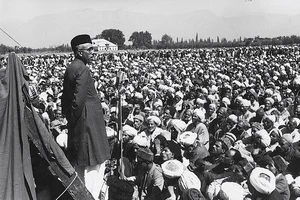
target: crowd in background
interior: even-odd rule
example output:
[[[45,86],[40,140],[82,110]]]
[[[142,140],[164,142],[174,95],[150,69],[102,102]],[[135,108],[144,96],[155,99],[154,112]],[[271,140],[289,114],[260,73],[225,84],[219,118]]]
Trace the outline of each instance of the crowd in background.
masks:
[[[123,160],[125,179],[132,187],[120,189],[113,178],[108,178],[110,199],[210,199],[230,199],[234,200],[249,199],[300,199],[300,128],[300,52],[298,46],[267,46],[265,47],[250,47],[203,49],[169,50],[93,54],[93,62],[89,65],[96,89],[101,100],[106,123],[107,133],[111,147],[111,161],[119,162],[120,154],[120,141],[119,130],[122,123]],[[62,91],[63,76],[67,66],[74,58],[73,54],[51,55],[19,56],[30,77],[30,92],[32,103],[40,115],[49,131],[63,149],[67,149],[67,122],[62,113],[60,98]],[[108,167],[108,174],[119,175],[119,170],[114,170]],[[3,57],[0,64],[5,67],[6,61]],[[120,113],[122,113],[121,123],[119,123]]]

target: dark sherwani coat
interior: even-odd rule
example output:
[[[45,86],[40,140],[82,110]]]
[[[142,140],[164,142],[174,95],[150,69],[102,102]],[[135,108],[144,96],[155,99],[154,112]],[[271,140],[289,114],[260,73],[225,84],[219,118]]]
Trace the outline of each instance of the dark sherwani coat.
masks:
[[[67,68],[65,72],[63,86],[62,105],[63,113],[65,114],[68,121],[68,145],[67,154],[68,158],[73,165],[81,166],[83,167],[101,164],[106,160],[110,158],[110,151],[106,131],[101,103],[98,97],[94,86],[94,82],[91,76],[89,68],[80,59],[75,59]]]

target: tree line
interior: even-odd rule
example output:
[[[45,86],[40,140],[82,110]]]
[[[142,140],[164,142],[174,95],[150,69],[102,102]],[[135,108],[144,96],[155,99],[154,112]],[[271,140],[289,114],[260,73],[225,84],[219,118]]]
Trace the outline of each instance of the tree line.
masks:
[[[132,49],[174,49],[197,48],[203,48],[226,47],[256,46],[269,45],[285,45],[300,44],[300,36],[293,35],[291,36],[282,36],[271,38],[264,38],[257,36],[253,38],[244,38],[240,37],[236,39],[230,40],[225,39],[227,38],[221,38],[217,37],[215,40],[209,37],[204,39],[205,38],[199,38],[197,32],[195,38],[191,39],[176,38],[176,41],[169,34],[164,34],[160,40],[152,40],[152,36],[150,32],[146,31],[137,31],[133,32],[129,38],[131,45],[125,45],[125,37],[122,31],[117,29],[106,29],[91,39],[105,39],[117,45],[119,49],[125,49],[123,50]],[[13,51],[17,53],[31,53],[35,52],[39,53],[44,52],[71,52],[71,48],[69,44],[64,44],[57,46],[46,48],[41,48],[35,49],[28,47],[10,47],[0,43],[0,54],[4,54]]]

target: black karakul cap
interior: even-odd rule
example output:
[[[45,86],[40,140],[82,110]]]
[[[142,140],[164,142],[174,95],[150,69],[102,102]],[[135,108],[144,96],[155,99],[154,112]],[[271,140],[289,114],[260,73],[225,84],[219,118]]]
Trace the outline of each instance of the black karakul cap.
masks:
[[[71,41],[71,45],[73,52],[75,48],[78,45],[86,43],[91,43],[92,45],[92,42],[90,36],[87,34],[81,34],[83,35],[78,35],[74,37]]]

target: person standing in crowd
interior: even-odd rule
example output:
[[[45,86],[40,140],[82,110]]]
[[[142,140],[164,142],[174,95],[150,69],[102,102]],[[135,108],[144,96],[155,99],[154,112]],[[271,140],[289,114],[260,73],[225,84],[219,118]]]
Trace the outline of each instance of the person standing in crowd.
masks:
[[[62,101],[62,109],[68,121],[68,141],[67,156],[69,160],[74,167],[80,178],[84,181],[87,188],[96,200],[98,198],[103,179],[105,168],[105,161],[110,158],[110,150],[107,137],[101,103],[97,95],[93,80],[91,76],[89,67],[85,66],[91,61],[92,52],[93,48],[91,39],[89,35],[83,34],[85,35],[78,35],[71,40],[71,46],[75,56],[75,58],[67,68],[64,75]]]
[[[163,195],[162,193],[164,185],[164,180],[161,167],[158,165],[153,163],[154,156],[150,149],[146,148],[145,148],[137,150],[137,154],[138,170],[138,174],[136,178],[137,186],[138,186],[139,196],[141,200],[147,199],[164,200]]]

